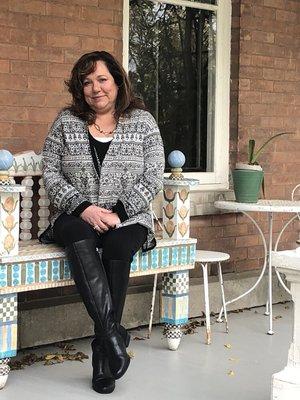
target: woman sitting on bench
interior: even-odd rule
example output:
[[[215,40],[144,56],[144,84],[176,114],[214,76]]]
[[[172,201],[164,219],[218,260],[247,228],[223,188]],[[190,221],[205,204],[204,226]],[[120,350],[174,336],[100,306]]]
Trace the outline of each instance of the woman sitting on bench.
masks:
[[[155,120],[144,108],[142,101],[134,96],[127,76],[123,68],[113,56],[103,51],[84,54],[75,64],[67,85],[72,97],[72,104],[59,113],[50,130],[43,149],[43,174],[45,185],[53,210],[50,231],[58,244],[65,246],[75,284],[95,325],[95,337],[92,343],[93,389],[100,393],[111,393],[115,387],[115,380],[123,376],[129,365],[130,359],[126,351],[130,338],[125,328],[120,325],[128,283],[131,262],[135,253],[141,248],[146,251],[155,247],[155,241],[149,204],[163,187],[164,155],[162,140]]]

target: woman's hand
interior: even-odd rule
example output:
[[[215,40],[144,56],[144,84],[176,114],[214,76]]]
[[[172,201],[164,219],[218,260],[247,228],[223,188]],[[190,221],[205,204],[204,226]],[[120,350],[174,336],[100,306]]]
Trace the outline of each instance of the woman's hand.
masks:
[[[113,229],[121,222],[119,217],[117,213],[113,213],[113,212],[109,214],[107,213],[102,215],[102,220],[108,227]]]
[[[110,227],[105,221],[106,221],[107,216],[112,215],[112,211],[95,205],[92,205],[88,207],[80,214],[80,218],[81,218],[86,222],[90,224],[94,229],[102,233],[107,231]]]

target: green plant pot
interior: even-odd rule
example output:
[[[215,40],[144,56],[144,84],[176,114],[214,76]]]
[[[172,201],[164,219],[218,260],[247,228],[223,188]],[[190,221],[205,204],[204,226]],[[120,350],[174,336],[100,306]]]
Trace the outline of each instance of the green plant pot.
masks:
[[[235,196],[237,202],[246,203],[257,203],[258,199],[264,174],[263,171],[237,169],[232,171],[233,180]]]

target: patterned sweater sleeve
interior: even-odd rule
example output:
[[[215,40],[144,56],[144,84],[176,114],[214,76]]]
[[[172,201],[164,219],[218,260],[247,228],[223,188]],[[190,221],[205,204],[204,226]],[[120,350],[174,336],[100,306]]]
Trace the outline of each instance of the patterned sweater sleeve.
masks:
[[[123,204],[126,212],[129,218],[141,212],[149,209],[149,205],[156,195],[163,187],[163,176],[165,163],[164,158],[164,151],[162,139],[157,125],[155,120],[150,113],[147,113],[147,117],[145,123],[145,136],[143,145],[144,153],[144,171],[142,175],[130,190],[125,191],[120,198],[120,200]]]
[[[60,114],[54,122],[46,138],[42,154],[42,168],[45,187],[50,201],[53,206],[59,210],[71,214],[79,205],[87,200],[76,188],[67,181],[62,171],[62,166],[61,162],[64,146],[62,114]]]

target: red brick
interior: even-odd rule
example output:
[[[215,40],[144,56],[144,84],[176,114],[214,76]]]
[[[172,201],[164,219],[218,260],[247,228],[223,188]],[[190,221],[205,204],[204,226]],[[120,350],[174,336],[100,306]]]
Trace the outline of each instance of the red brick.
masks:
[[[252,79],[250,83],[250,87],[251,91],[253,91],[257,93],[260,93],[261,102],[263,102],[262,100],[263,92],[272,92],[273,90],[274,83],[273,81],[258,79]]]
[[[253,8],[253,15],[256,17],[261,17],[265,19],[274,20],[275,18],[275,10],[270,8],[254,5]]]
[[[27,31],[29,30],[20,29],[16,29],[12,28],[10,32],[10,42],[13,43],[29,46],[37,46],[44,45],[46,42],[47,37],[45,32]]]
[[[82,42],[81,46],[84,51],[103,50],[107,50],[105,51],[112,52],[114,49],[114,41],[113,39],[99,38],[86,37],[82,37]]]
[[[82,10],[82,15],[85,20],[90,21],[106,24],[113,24],[114,20],[114,13],[112,10],[102,9],[98,8],[100,7],[83,7]]]
[[[61,3],[60,4],[52,3],[47,2],[46,7],[46,11],[47,15],[63,17],[64,18],[68,18],[75,19],[80,18],[81,14],[81,7],[77,5],[70,5],[72,4],[65,5]]]
[[[250,81],[251,83],[250,79],[246,79],[242,78],[239,81],[239,85],[240,89],[244,91],[245,90],[250,90]]]
[[[261,93],[258,91],[247,91],[241,90],[239,96],[239,102],[242,103],[260,103],[261,101]],[[252,81],[250,81],[250,85],[252,85]]]
[[[63,62],[64,60],[64,54],[62,49],[53,48],[45,47],[36,47],[34,48],[30,47],[29,50],[29,60],[34,61],[42,61],[59,62]]]
[[[12,90],[23,90],[27,88],[27,77],[22,75],[6,74],[0,74],[0,88],[1,90],[5,89]]]
[[[122,39],[122,27],[120,26],[114,25],[110,25],[100,24],[99,27],[99,36],[105,38],[107,38]]]
[[[240,45],[241,51],[242,53],[255,54],[266,56],[270,56],[283,57],[285,54],[285,49],[282,47],[274,44],[255,42],[248,41],[250,42],[243,41],[245,42],[241,42],[241,47]]]
[[[0,25],[0,42],[3,43],[9,43],[10,41],[9,32],[7,27],[1,27]]]
[[[5,26],[12,27],[16,27],[20,29],[22,28],[24,29],[28,28],[28,21],[29,17],[26,15],[19,13],[15,13],[4,11],[0,11],[0,25]]]
[[[272,67],[274,63],[274,58],[272,57],[263,56],[259,55],[251,55],[251,63],[253,66],[262,67],[260,66],[268,67]]]
[[[98,6],[98,0],[60,0],[56,0],[57,3],[64,4],[64,5],[67,4],[72,5],[76,4],[86,6],[84,5],[91,6]],[[100,1],[102,0],[99,0]]]
[[[297,21],[297,14],[294,12],[283,10],[276,10],[276,20],[280,21],[284,21],[290,24]]]
[[[300,4],[298,0],[286,0],[286,9],[298,12],[300,11]]]
[[[48,66],[48,76],[51,77],[59,77],[68,78],[70,75],[73,65],[64,63],[63,64],[59,63],[50,63]]]
[[[2,58],[13,59],[27,60],[28,58],[28,49],[26,46],[22,46],[9,44],[1,44],[0,42],[0,53]]]
[[[283,71],[279,69],[267,68],[263,68],[263,78],[267,80],[280,80],[284,79],[284,75]]]
[[[261,78],[263,73],[263,72],[262,68],[260,68],[252,66],[241,66],[240,69],[240,77],[247,78]]]
[[[234,213],[227,214],[213,215],[212,220],[212,225],[215,226],[221,226],[234,225],[236,222],[236,214]]]
[[[30,15],[29,18],[29,25],[30,29],[45,32],[50,32],[63,33],[65,29],[64,24],[64,20],[63,18],[48,16],[49,15],[42,16],[38,16]]]
[[[64,107],[68,104],[70,103],[71,99],[70,95],[67,93],[63,94],[47,93],[46,98],[46,106],[49,107],[59,107],[63,108]]]
[[[242,260],[247,259],[247,248],[241,248],[237,249],[231,249],[230,252],[230,260],[233,261]]]
[[[239,272],[245,271],[258,269],[262,267],[262,265],[260,262],[260,260],[254,259],[256,260],[251,259],[253,260],[245,259],[247,260],[241,260],[236,262],[236,271]]]
[[[40,62],[17,61],[11,61],[11,72],[14,74],[20,74],[30,76],[34,76],[32,75],[38,76],[42,76],[46,75],[47,67],[46,63]]]
[[[295,60],[291,59],[281,58],[276,58],[275,56],[274,61],[274,67],[277,68],[287,70],[285,69],[294,70],[296,69],[296,64]]]
[[[83,35],[92,36],[98,36],[98,25],[95,23],[87,21],[79,21],[81,20],[75,21],[72,20],[68,21],[68,19],[65,23],[65,29],[66,33],[70,34],[70,33]]]
[[[262,246],[254,246],[247,249],[247,257],[246,255],[245,259],[251,259],[264,258],[265,254],[264,247]]]
[[[84,49],[79,50],[77,49],[67,49],[65,50],[64,51],[64,57],[65,63],[73,64],[74,63],[85,53],[88,52]]]
[[[80,47],[80,40],[78,36],[64,35],[51,33],[47,33],[47,42],[49,46],[67,48],[76,48]]]
[[[292,81],[299,82],[300,73],[295,71],[285,71],[284,73],[284,77],[286,81]]]
[[[3,10],[8,11],[9,7],[9,0],[1,0],[0,5],[0,10]]]
[[[237,236],[246,235],[247,233],[247,225],[245,224],[237,224],[233,225],[225,226],[223,229],[223,235],[224,237],[231,236]]]
[[[261,117],[261,125],[262,127],[277,128],[283,128],[283,118],[281,117],[269,116],[265,116],[267,117]]]
[[[285,0],[263,0],[263,2],[264,6],[269,7],[283,9],[285,9],[286,5],[285,2],[286,4]]]
[[[53,122],[58,112],[58,107],[54,108],[36,108],[32,107],[28,109],[28,117],[29,121],[34,122]]]
[[[99,0],[99,7],[102,9],[106,9],[106,10],[110,9],[117,10],[122,10],[123,8],[123,1],[121,0]]]
[[[29,77],[28,80],[28,86],[29,90],[34,91],[43,92],[41,91],[61,92],[65,89],[63,79],[57,78],[34,77]]]
[[[26,123],[22,122],[23,123],[13,123],[12,125],[15,136],[24,136],[28,138],[35,138],[39,137],[43,135],[43,133],[47,131],[47,124],[30,123]]]
[[[28,14],[38,14],[42,15],[45,14],[45,1],[33,0],[10,0],[9,6],[9,10],[13,12],[20,12]]]
[[[13,106],[44,106],[45,104],[45,95],[41,94],[33,94],[25,92],[16,92],[8,91],[10,92],[3,93],[1,94],[0,99],[0,105]]]
[[[297,86],[295,83],[289,82],[274,82],[274,92],[285,93],[291,93],[289,94],[295,93],[295,94],[299,93],[299,83]]]
[[[0,60],[0,73],[8,73],[10,69],[9,62],[8,60]]]
[[[113,22],[115,25],[119,25],[121,26],[123,22],[123,12],[119,11],[114,11],[114,15]]]
[[[23,107],[5,107],[3,105],[0,109],[0,120],[9,122],[14,121],[23,121],[28,120],[28,112],[27,108]]]
[[[4,137],[5,138],[7,138],[12,136],[13,134],[12,124],[9,122],[0,122],[0,126],[1,138],[2,146],[5,147],[7,146],[3,146],[3,142],[5,143]]]

